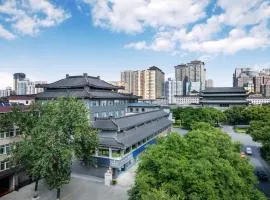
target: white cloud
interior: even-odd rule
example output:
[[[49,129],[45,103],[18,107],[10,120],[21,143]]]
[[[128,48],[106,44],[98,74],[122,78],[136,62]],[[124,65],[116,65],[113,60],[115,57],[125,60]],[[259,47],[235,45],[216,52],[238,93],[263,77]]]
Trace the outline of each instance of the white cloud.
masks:
[[[146,27],[159,28],[166,26],[167,27],[177,27],[192,23],[205,16],[205,12],[204,10],[207,5],[209,1],[207,0],[171,0],[169,1],[159,0],[94,0],[83,0],[92,6],[92,14],[94,25],[109,28],[115,31],[123,31],[129,33],[135,33],[142,32]]]
[[[19,33],[23,35],[29,35],[34,36],[39,33],[41,29],[55,26],[61,23],[71,16],[61,8],[54,5],[48,0],[3,0],[3,2],[0,6],[0,14],[5,21],[13,28],[13,34]]]
[[[218,0],[217,2],[205,0],[169,0],[171,1],[157,0],[84,0],[86,3],[91,5],[92,10],[91,12],[94,25],[109,29],[113,31],[120,31],[128,33],[139,33],[143,32],[148,28],[154,31],[154,35],[151,41],[142,40],[140,41],[133,41],[123,46],[126,48],[133,48],[137,50],[147,50],[171,52],[173,54],[181,54],[181,52],[198,52],[203,54],[215,54],[219,53],[232,54],[244,49],[249,50],[266,47],[270,45],[269,27],[266,27],[270,17],[270,2],[262,0],[243,0],[239,1],[231,0]],[[214,3],[213,15],[206,15],[206,8],[209,3]]]
[[[1,37],[8,40],[12,40],[16,38],[16,36],[7,30],[0,24],[0,37]]]

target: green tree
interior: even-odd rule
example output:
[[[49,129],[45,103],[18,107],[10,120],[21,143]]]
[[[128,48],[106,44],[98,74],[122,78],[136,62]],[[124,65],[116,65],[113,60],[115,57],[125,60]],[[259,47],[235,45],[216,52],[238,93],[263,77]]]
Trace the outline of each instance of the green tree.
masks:
[[[89,114],[83,102],[72,98],[64,98],[48,102],[42,106],[41,112],[39,112],[37,119],[33,127],[31,122],[28,127],[30,132],[24,140],[18,144],[14,154],[15,163],[25,166],[29,174],[37,180],[42,177],[51,189],[57,189],[57,198],[60,199],[60,189],[62,186],[70,181],[70,177],[72,158],[73,152],[81,159],[92,156],[94,151],[98,144],[96,130],[91,127],[89,121]]]
[[[157,145],[150,147],[141,157],[136,177],[135,184],[129,192],[130,200],[159,199],[189,200],[202,199],[216,200],[220,199],[225,200],[233,199],[237,200],[242,199],[249,200],[266,199],[264,195],[255,188],[257,181],[253,173],[253,169],[249,164],[247,159],[240,158],[240,153],[238,148],[238,144],[233,143],[228,135],[217,129],[205,123],[194,125],[192,130],[187,135],[183,137],[178,134],[173,133],[167,137],[159,140]]]
[[[187,129],[191,129],[192,125],[193,124],[199,122],[206,122],[212,125],[213,126],[218,123],[226,121],[226,117],[224,113],[214,108],[197,108],[187,107],[185,108],[179,108],[172,110],[174,118],[177,120],[180,120],[182,127]]]
[[[270,163],[270,122],[268,121],[252,121],[250,124],[250,128],[249,128],[247,133],[251,135],[254,140],[261,143],[262,145],[262,155],[265,159],[267,161]]]

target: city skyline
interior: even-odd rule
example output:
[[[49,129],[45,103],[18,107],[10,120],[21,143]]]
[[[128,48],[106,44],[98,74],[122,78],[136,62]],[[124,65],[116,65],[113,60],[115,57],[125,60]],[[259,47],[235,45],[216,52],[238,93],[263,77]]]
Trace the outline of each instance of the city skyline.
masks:
[[[197,59],[204,61],[207,71],[207,79],[213,79],[216,86],[232,86],[232,75],[235,68],[240,67],[266,68],[270,67],[269,52],[270,38],[269,27],[270,7],[269,2],[260,0],[254,1],[228,2],[224,0],[212,1],[202,1],[186,0],[180,3],[175,0],[166,4],[162,1],[131,0],[128,4],[123,1],[95,1],[81,0],[63,3],[59,1],[31,0],[26,2],[10,0],[1,0],[0,5],[0,47],[1,51],[0,60],[0,88],[3,89],[8,86],[12,86],[12,74],[18,72],[26,73],[31,80],[45,80],[50,83],[59,79],[67,73],[75,75],[85,72],[93,76],[100,76],[106,81],[120,80],[120,72],[126,70],[139,70],[155,65],[165,72],[166,78],[174,76],[174,66]]]

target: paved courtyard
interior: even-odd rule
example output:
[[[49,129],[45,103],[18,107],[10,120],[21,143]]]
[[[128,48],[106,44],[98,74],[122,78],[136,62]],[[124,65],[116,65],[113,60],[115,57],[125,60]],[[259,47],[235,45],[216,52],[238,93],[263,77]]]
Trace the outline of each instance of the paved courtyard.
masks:
[[[72,178],[70,183],[64,186],[61,191],[61,200],[127,200],[128,196],[127,193],[128,187],[124,187],[116,186],[107,187],[102,183],[95,181],[91,178],[84,175],[83,177],[77,176]],[[21,189],[17,192],[15,191],[1,198],[1,200],[31,200],[33,195],[34,183]],[[41,180],[39,190],[40,200],[52,200],[56,199],[56,190],[50,191]]]

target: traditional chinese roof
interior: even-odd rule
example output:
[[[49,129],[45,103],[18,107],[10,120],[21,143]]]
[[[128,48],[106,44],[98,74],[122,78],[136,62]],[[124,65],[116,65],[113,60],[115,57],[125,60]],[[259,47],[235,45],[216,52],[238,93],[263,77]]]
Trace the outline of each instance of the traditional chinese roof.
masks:
[[[242,87],[209,87],[211,88],[207,88],[201,92],[205,94],[206,93],[246,93],[247,91]]]
[[[89,76],[86,74],[82,75],[84,76],[72,76],[66,75],[66,78],[47,85],[46,88],[49,89],[59,89],[63,88],[67,89],[78,88],[84,88],[85,86],[89,86],[90,88],[99,89],[103,89],[114,90],[120,88],[117,86],[115,86],[106,82],[102,80],[98,77]]]
[[[168,113],[161,110],[156,111],[127,116],[126,117],[118,118],[99,119],[95,121],[93,126],[96,128],[101,129],[101,132],[99,134],[99,141],[101,146],[112,147],[117,148],[121,148],[123,149],[129,147],[150,136],[158,134],[166,129],[171,126],[172,122],[168,118]]]
[[[114,118],[98,119],[94,122],[93,127],[104,130],[126,130],[133,127],[138,126],[157,119],[160,118],[169,116],[170,115],[162,110],[156,110],[158,111],[154,111],[136,114],[122,117],[118,118]]]
[[[110,84],[102,80],[98,77],[92,77],[85,74],[82,76],[71,76],[67,75],[66,78],[47,85],[44,92],[36,95],[36,99],[40,100],[44,100],[53,99],[61,97],[73,97],[83,99],[138,99],[138,97],[130,94],[124,94],[116,92],[120,88]]]

